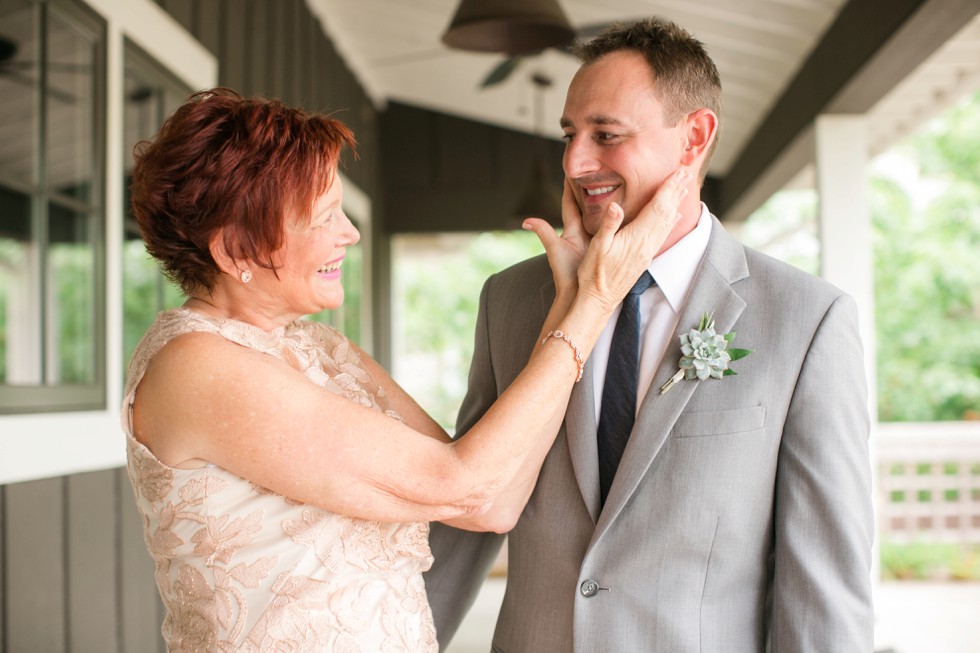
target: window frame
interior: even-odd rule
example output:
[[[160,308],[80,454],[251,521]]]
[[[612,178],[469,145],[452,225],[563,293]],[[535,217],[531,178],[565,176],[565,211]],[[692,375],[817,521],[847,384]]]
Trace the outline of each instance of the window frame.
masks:
[[[123,162],[123,64],[124,38],[129,38],[156,62],[194,89],[210,88],[217,84],[218,59],[158,5],[150,0],[72,0],[97,14],[107,24],[105,89],[101,100],[105,102],[107,121],[100,145],[105,148],[106,168],[102,181],[106,223],[102,227],[105,274],[104,288],[105,304],[100,316],[105,325],[105,400],[100,408],[54,411],[49,403],[35,411],[21,409],[15,414],[0,414],[0,484],[18,482],[120,466],[125,463],[125,447],[120,428],[120,407],[122,400],[122,291],[121,244],[124,215]],[[0,386],[0,394],[5,394],[11,386]]]
[[[37,6],[35,22],[39,45],[37,55],[41,60],[40,83],[36,98],[38,119],[33,136],[37,146],[36,178],[25,191],[31,200],[30,219],[33,236],[43,253],[37,279],[39,288],[44,289],[42,302],[46,302],[51,289],[45,264],[49,244],[46,225],[50,215],[49,204],[53,202],[64,207],[71,207],[72,202],[53,193],[48,184],[46,161],[49,126],[46,119],[47,103],[46,85],[48,56],[46,40],[50,14],[91,36],[93,41],[92,112],[92,196],[83,208],[91,213],[92,231],[89,238],[92,248],[92,366],[92,380],[87,383],[45,383],[16,385],[0,384],[0,415],[104,408],[107,399],[106,372],[106,243],[105,238],[106,212],[106,137],[107,129],[106,80],[108,28],[106,21],[89,7],[75,0],[50,0]],[[45,309],[41,306],[41,326],[46,332],[50,328],[45,319]],[[43,370],[47,344],[42,339],[40,355]]]

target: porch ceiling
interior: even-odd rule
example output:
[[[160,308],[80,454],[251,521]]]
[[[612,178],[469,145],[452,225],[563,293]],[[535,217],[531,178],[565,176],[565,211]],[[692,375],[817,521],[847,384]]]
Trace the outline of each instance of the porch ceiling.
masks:
[[[806,181],[812,155],[807,130],[818,113],[868,113],[871,153],[879,153],[947,105],[980,87],[980,2],[976,0],[700,0],[559,0],[576,30],[612,21],[659,15],[678,22],[703,42],[720,69],[724,91],[723,133],[708,173],[717,185],[720,212],[729,220],[743,219],[773,192],[796,180]],[[553,50],[526,59],[504,83],[482,90],[479,82],[503,59],[502,55],[465,52],[447,48],[439,41],[459,2],[452,0],[306,0],[322,26],[378,106],[392,100],[511,129],[534,131],[532,73],[543,73],[555,81],[544,97],[544,133],[556,139],[565,90],[577,66],[573,58]]]

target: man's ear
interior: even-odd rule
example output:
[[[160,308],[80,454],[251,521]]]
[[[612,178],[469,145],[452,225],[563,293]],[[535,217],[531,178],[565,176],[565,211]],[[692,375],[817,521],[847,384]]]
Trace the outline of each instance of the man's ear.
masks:
[[[718,120],[716,114],[709,109],[703,108],[690,113],[685,119],[685,134],[686,142],[680,163],[696,169],[700,169],[711,150],[711,145],[717,135]]]

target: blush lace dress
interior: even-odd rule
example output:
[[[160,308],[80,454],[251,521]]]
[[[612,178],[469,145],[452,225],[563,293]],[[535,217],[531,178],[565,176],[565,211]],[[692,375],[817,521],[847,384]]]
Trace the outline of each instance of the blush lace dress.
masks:
[[[421,574],[431,566],[427,523],[382,523],[346,517],[283,497],[213,465],[193,470],[169,468],[133,438],[131,409],[136,388],[150,360],[168,341],[186,332],[205,331],[285,361],[324,389],[399,419],[393,411],[385,411],[383,393],[367,374],[344,336],[328,326],[301,320],[269,333],[238,321],[204,317],[183,307],[161,313],[137,348],[130,364],[121,421],[127,436],[128,471],[142,518],[146,543],[155,562],[156,582],[167,611],[162,630],[169,652],[312,652],[359,653],[437,652],[435,632]],[[330,473],[331,461],[323,460],[324,473]]]

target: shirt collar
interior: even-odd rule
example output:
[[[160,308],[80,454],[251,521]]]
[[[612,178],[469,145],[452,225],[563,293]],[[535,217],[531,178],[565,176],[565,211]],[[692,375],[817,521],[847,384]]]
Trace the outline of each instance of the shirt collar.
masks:
[[[670,248],[653,259],[648,269],[675,313],[680,312],[704,254],[706,250],[712,227],[711,215],[703,201],[701,205],[702,210],[696,227]]]

